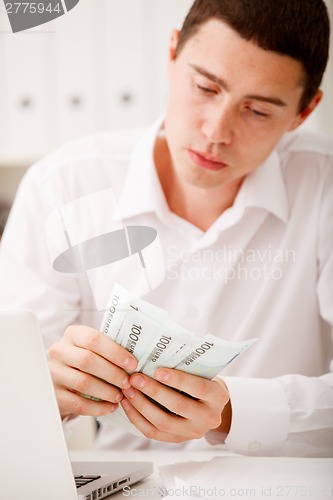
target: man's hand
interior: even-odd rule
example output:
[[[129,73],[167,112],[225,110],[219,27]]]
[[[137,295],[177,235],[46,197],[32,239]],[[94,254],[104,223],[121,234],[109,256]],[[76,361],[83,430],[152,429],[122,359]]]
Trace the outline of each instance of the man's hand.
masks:
[[[131,387],[122,390],[125,396],[121,403],[129,419],[146,437],[165,442],[182,442],[187,440],[200,438],[212,429],[221,430],[226,434],[230,425],[229,417],[227,425],[223,422],[224,408],[227,414],[230,408],[229,395],[226,385],[215,380],[211,381],[203,378],[185,373],[174,369],[161,368],[155,371],[155,380],[140,373],[133,374],[130,379]],[[173,413],[168,413],[149,400],[146,396],[156,401],[171,411]],[[190,397],[180,393],[178,391],[186,392]]]
[[[61,340],[51,346],[49,351],[50,369],[54,385],[59,408],[62,418],[77,415],[84,415],[99,416],[107,414],[116,410],[123,396],[121,389],[130,388],[129,376],[125,370],[132,371],[138,366],[135,357],[122,347],[103,334],[94,329],[84,326],[72,326],[67,328]],[[103,401],[94,401],[83,396],[83,393],[102,400]]]

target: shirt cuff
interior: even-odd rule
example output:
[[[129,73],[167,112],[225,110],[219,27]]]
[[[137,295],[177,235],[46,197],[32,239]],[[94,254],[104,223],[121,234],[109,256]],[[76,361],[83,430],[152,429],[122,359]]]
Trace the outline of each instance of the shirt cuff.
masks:
[[[231,428],[225,442],[229,450],[239,454],[252,455],[270,456],[278,455],[287,437],[289,420],[289,406],[282,385],[275,379],[266,379],[235,377],[222,377],[229,391],[232,408],[232,417]]]

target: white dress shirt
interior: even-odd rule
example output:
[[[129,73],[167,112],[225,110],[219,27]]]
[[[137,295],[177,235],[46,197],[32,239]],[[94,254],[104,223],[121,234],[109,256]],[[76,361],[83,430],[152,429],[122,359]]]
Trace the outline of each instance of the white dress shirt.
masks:
[[[201,336],[210,333],[227,340],[242,340],[258,337],[258,342],[220,373],[230,390],[233,411],[232,426],[225,445],[231,450],[240,453],[258,455],[274,455],[333,456],[333,373],[329,373],[332,356],[333,296],[333,147],[322,137],[299,133],[287,134],[263,165],[245,179],[233,204],[204,232],[169,211],[153,162],[154,141],[160,127],[160,121],[150,129],[98,134],[67,145],[39,162],[29,170],[19,189],[1,245],[0,260],[0,306],[30,307],[38,315],[47,347],[60,338],[68,324],[79,323],[99,327],[104,312],[96,310],[96,288],[107,299],[114,283],[126,275],[126,266],[114,269],[110,266],[86,273],[66,274],[53,270],[46,237],[45,223],[54,211],[82,197],[108,189],[113,191],[122,221],[126,225],[146,225],[156,229],[162,246],[166,277],[155,289],[145,295],[144,299],[168,310],[171,319]],[[104,448],[199,448],[212,446],[205,438],[181,445],[160,443],[140,438],[108,425],[102,425],[95,445]],[[100,217],[107,220],[110,207],[106,204]],[[84,225],[92,229],[92,221],[84,220]]]

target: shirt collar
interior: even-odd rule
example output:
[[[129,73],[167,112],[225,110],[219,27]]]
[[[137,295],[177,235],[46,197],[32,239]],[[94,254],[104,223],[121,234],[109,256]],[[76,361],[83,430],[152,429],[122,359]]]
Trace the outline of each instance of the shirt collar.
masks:
[[[154,161],[154,149],[156,138],[164,120],[164,116],[162,117],[147,130],[136,146],[132,154],[130,159],[126,177],[118,204],[122,218],[129,218],[144,213],[153,211],[158,213],[164,211],[168,208],[155,166]]]
[[[245,178],[241,188],[234,203],[246,207],[254,207],[261,208],[273,214],[284,222],[287,222],[289,214],[289,206],[287,192],[281,162],[278,154],[275,149],[261,166],[251,173]]]
[[[158,176],[154,163],[154,147],[157,135],[162,126],[164,119],[164,115],[150,127],[138,143],[131,156],[125,182],[119,200],[120,215],[124,218],[129,218],[143,213],[154,212],[165,217],[169,210]],[[288,220],[289,209],[287,193],[280,160],[278,153],[274,150],[261,166],[247,176],[242,185],[233,205],[229,210],[236,209],[238,213],[243,212],[246,207],[254,207],[261,208],[273,214],[284,222]]]

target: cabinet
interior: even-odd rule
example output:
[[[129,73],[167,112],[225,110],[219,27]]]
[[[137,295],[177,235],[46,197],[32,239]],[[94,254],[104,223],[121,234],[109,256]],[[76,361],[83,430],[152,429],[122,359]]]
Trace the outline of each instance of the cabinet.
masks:
[[[3,1],[0,5],[0,198],[4,202],[12,198],[21,175],[30,164],[50,151],[67,141],[95,131],[140,126],[151,123],[163,109],[166,89],[166,70],[168,39],[172,28],[179,26],[193,0],[80,0],[76,7],[64,15],[48,23],[29,30],[12,34]]]

